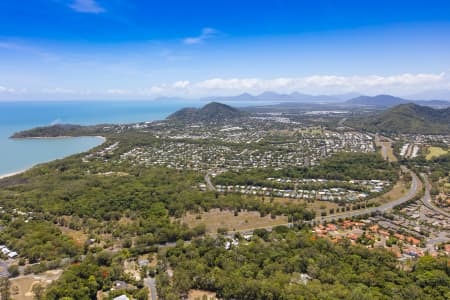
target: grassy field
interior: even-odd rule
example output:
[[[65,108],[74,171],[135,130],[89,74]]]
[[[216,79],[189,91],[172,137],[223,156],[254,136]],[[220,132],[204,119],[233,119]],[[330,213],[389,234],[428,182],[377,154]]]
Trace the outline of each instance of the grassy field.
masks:
[[[59,227],[62,233],[67,236],[74,240],[75,244],[79,246],[83,246],[87,240],[88,236],[81,231],[75,230],[65,227],[61,226]]]
[[[272,219],[270,216],[260,217],[259,212],[253,212],[244,211],[240,212],[238,216],[234,216],[234,212],[216,209],[211,210],[200,214],[193,213],[189,213],[182,217],[180,221],[187,224],[190,227],[194,227],[201,224],[204,224],[208,233],[217,233],[217,228],[225,228],[229,231],[233,231],[238,230],[238,231],[271,226],[275,226],[288,223],[287,217],[282,216]],[[202,217],[199,219],[196,217],[198,216]]]
[[[440,147],[434,147],[432,146],[428,148],[428,152],[425,159],[430,160],[434,157],[438,157],[445,154],[449,153],[449,151],[444,149]]]
[[[404,182],[403,180],[399,180],[392,189],[388,192],[382,195],[372,199],[368,202],[373,203],[377,203],[375,204],[379,205],[398,199],[404,196],[409,192],[411,182]],[[422,183],[419,179],[418,182],[418,190],[419,192],[422,188]]]
[[[190,290],[188,296],[188,300],[201,300],[205,299],[210,300],[216,300],[216,294],[212,292],[202,290],[192,289],[194,290]]]
[[[63,271],[64,270],[53,270],[37,275],[31,275],[23,276],[16,278],[10,280],[11,284],[11,299],[20,300],[31,300],[35,299],[34,294],[32,291],[33,285],[40,284],[44,286],[48,285],[53,281],[59,278]]]
[[[392,162],[396,162],[397,161],[397,157],[394,154],[391,142],[381,142],[381,144],[385,147],[386,151],[386,156],[387,154],[388,161]]]
[[[327,201],[322,201],[316,200],[313,202],[308,202],[302,199],[282,198],[275,197],[274,200],[275,203],[288,204],[304,205],[307,209],[315,211],[319,214],[321,213],[319,212],[327,212],[327,214],[331,208],[335,209],[339,207],[336,203]],[[267,203],[270,200],[266,200]]]

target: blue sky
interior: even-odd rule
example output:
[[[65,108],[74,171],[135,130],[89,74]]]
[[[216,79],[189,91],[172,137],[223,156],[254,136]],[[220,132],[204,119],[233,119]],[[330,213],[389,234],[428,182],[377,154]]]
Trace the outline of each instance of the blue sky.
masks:
[[[389,93],[405,96],[433,97],[437,95],[450,95],[450,32],[450,1],[423,1],[358,1],[346,0],[286,1],[240,0],[214,1],[74,0],[1,0],[0,5],[0,99],[150,99],[162,96],[177,96],[193,98],[215,95],[235,95],[243,92],[258,93],[267,90],[289,93],[295,91],[316,94],[334,94],[353,92],[368,94]]]

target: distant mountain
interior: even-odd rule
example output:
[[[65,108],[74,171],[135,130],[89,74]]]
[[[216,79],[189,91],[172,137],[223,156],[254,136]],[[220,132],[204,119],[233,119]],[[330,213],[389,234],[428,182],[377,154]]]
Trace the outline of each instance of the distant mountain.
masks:
[[[361,96],[345,101],[344,104],[356,106],[362,106],[389,107],[393,107],[401,104],[414,103],[420,105],[438,108],[444,108],[450,106],[450,102],[445,100],[409,100],[389,95],[379,95],[375,96]]]
[[[215,96],[209,97],[202,99],[203,101],[214,102],[222,103],[225,102],[247,102],[258,101],[258,99],[254,96],[248,93],[244,93],[236,96]]]
[[[258,95],[253,95],[246,93],[239,95],[235,96],[215,97],[209,97],[204,99],[205,101],[226,102],[282,102],[288,102],[311,103],[332,103],[340,102],[349,98],[359,96],[359,94],[352,93],[348,94],[338,95],[313,95],[303,94],[298,92],[294,92],[289,94],[282,94],[270,91],[266,91]]]
[[[450,134],[450,107],[442,109],[436,109],[426,106],[422,106],[412,103],[408,103],[406,104],[401,104],[372,116],[364,117],[352,118],[346,121],[345,124],[352,127],[374,132],[397,133],[435,134]]]
[[[407,100],[397,97],[389,95],[379,95],[375,96],[360,96],[346,101],[345,103],[351,105],[375,106],[391,107],[396,105],[408,103],[413,102],[408,100]]]
[[[212,102],[199,109],[193,108],[185,108],[178,111],[169,116],[167,119],[171,121],[194,122],[198,121],[205,122],[220,122],[228,120],[237,119],[248,115],[247,113],[239,110],[228,105],[216,102]]]

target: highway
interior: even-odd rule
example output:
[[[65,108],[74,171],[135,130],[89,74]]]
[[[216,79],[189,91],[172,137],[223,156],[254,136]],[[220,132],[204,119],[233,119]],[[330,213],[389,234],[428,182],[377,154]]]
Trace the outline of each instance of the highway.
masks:
[[[363,210],[351,211],[345,213],[327,216],[321,217],[316,217],[315,221],[321,222],[328,221],[326,222],[337,220],[341,218],[342,219],[368,214],[375,212],[380,212],[382,213],[391,210],[395,207],[405,202],[406,202],[412,198],[417,194],[419,185],[419,180],[416,174],[410,171],[412,177],[412,181],[410,189],[407,194],[400,198],[377,207],[373,207],[369,208]]]
[[[447,212],[434,205],[431,200],[430,189],[430,184],[429,184],[427,176],[425,174],[421,174],[422,178],[423,177],[425,184],[425,193],[423,198],[422,199],[423,204],[428,208],[433,211],[437,213],[447,217],[450,218],[450,213]]]
[[[362,215],[369,214],[376,212],[380,212],[382,213],[391,210],[395,207],[413,198],[419,191],[419,179],[416,174],[410,171],[412,177],[412,181],[410,189],[407,194],[397,200],[391,201],[380,206],[374,207],[369,208],[362,210],[351,211],[339,214],[315,218],[312,222],[329,222],[335,220],[349,218]],[[237,232],[245,232],[250,233],[257,229],[271,229],[275,226],[267,226],[263,227],[231,231],[226,234],[230,236]],[[281,226],[292,226],[292,223],[287,223],[285,224],[278,224]],[[163,246],[171,246],[175,245],[175,243],[168,243]],[[409,170],[402,166],[403,171]],[[210,234],[210,236],[216,236],[215,232],[214,234]]]

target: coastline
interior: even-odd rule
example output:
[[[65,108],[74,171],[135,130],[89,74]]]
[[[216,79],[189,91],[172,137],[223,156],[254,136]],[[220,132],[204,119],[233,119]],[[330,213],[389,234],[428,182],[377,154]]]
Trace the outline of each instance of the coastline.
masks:
[[[8,173],[4,174],[0,174],[0,180],[18,175],[23,173],[33,168],[36,165],[33,165],[29,167],[21,170]],[[70,136],[62,136],[58,137],[40,137],[20,138],[23,139],[41,139],[39,140],[46,139],[61,139],[72,138],[76,138],[78,137]],[[97,147],[104,144],[107,140],[107,138],[103,136],[86,136],[89,137],[93,137],[97,138],[101,140],[101,142]],[[94,148],[91,148],[87,150],[82,152],[76,153],[66,156],[66,157],[77,154],[85,152],[87,152],[93,149]],[[45,163],[47,162],[42,162]]]
[[[1,175],[0,176],[0,180],[3,179],[17,175],[18,175],[27,171],[33,167],[32,165],[32,167],[18,171],[14,172]]]
[[[106,138],[102,136],[99,136],[87,135],[85,136],[65,136],[47,137],[18,137],[20,138],[13,137],[9,137],[9,139],[22,140],[51,140],[66,139],[84,137],[93,137],[101,139],[104,143],[106,140]]]

